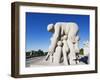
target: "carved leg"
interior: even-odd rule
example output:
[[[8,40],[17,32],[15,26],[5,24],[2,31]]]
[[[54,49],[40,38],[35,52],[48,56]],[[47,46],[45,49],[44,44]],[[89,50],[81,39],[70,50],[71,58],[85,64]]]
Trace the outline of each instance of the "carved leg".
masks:
[[[63,48],[63,55],[64,61],[63,61],[65,65],[69,65],[68,64],[67,54],[65,50]]]
[[[75,64],[76,64],[76,60],[75,62],[76,56],[73,43],[70,41],[68,41],[68,45],[70,50],[70,53],[68,55],[69,59],[69,63],[70,65]]]

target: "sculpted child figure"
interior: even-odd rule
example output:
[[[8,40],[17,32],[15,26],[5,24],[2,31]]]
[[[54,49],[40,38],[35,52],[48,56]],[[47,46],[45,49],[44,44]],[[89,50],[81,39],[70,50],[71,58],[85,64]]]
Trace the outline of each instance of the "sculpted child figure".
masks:
[[[68,65],[68,59],[69,61],[68,55],[69,49],[67,41],[67,35],[64,35],[62,38],[63,48],[62,46],[63,56],[63,60],[64,58],[63,63],[66,65]]]
[[[69,63],[71,64],[75,64],[79,63],[78,58],[79,58],[78,54],[79,56],[79,45],[78,47],[79,43],[79,36],[75,36],[77,37],[74,37],[74,39],[72,38],[68,38],[68,45],[70,49],[70,52],[68,56],[69,58]]]
[[[62,51],[62,42],[60,41],[58,41],[57,46],[55,50],[55,53],[53,55],[53,63],[55,64],[59,64]]]

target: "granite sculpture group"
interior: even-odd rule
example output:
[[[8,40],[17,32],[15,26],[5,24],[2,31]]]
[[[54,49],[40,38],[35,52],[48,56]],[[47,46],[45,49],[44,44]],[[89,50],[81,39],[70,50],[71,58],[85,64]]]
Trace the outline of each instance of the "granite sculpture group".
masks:
[[[51,38],[51,43],[48,50],[48,53],[45,60],[55,64],[59,64],[63,62],[65,66],[66,65],[78,64],[79,63],[78,59],[79,55],[79,38],[78,34],[79,28],[77,24],[73,22],[57,22],[54,24],[48,24],[47,29],[48,31],[53,33],[53,36]]]

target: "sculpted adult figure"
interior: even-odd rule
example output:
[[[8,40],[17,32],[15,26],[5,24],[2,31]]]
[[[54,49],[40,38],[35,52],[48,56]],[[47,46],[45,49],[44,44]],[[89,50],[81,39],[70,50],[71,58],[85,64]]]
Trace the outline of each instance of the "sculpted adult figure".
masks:
[[[51,39],[51,43],[49,47],[48,54],[46,60],[48,60],[48,58],[51,54],[52,56],[55,51],[55,49],[57,45],[58,40],[61,40],[61,36],[67,35],[69,40],[70,49],[73,49],[73,44],[75,40],[76,34],[77,36],[78,29],[78,25],[76,23],[72,22],[58,22],[54,25],[55,24],[49,24],[47,28],[47,29],[49,32],[53,32],[53,35]],[[73,52],[76,53],[74,51],[71,51],[72,54]]]

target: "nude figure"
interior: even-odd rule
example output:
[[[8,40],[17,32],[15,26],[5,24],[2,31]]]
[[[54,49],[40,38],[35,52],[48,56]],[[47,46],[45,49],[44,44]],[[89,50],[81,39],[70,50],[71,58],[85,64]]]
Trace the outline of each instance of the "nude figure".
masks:
[[[76,58],[76,53],[74,47],[75,45],[74,44],[76,43],[76,39],[75,41],[78,31],[78,25],[76,23],[72,22],[58,22],[54,25],[55,24],[49,24],[47,28],[48,31],[53,33],[52,40],[51,38],[51,43],[49,47],[48,52],[46,59],[47,61],[49,59],[52,60],[52,56],[51,59],[50,59],[50,55],[51,57],[54,53],[57,45],[57,42],[61,40],[61,37],[65,35],[68,36],[68,40],[67,41],[70,52],[68,56],[69,60],[69,63],[72,64],[76,64],[75,60]],[[64,53],[64,63],[68,64],[67,63],[66,61],[65,63],[66,60],[65,55]],[[67,49],[64,49],[63,52],[66,53],[67,53]],[[65,43],[64,41],[63,43]]]
[[[52,38],[51,43],[48,50],[47,60],[48,60],[48,56],[51,55],[53,55],[54,52],[57,44],[58,40],[60,40],[61,36],[66,35],[68,35],[70,31],[70,36],[69,34],[68,38],[73,39],[75,39],[72,37],[75,37],[78,31],[78,25],[76,23],[70,22],[58,22],[54,25],[55,24],[49,24],[47,28],[48,31],[53,33],[53,34]]]
[[[63,41],[62,40],[63,44],[62,50],[63,52],[63,60],[64,58],[63,63],[66,65],[68,65],[68,59],[69,61],[68,55],[69,49],[67,41],[67,35],[64,35],[62,39]]]
[[[49,46],[48,54],[47,55],[45,60],[47,61],[48,60],[51,62],[53,62],[53,52],[51,50],[51,46]],[[50,24],[47,26],[47,30],[50,32],[54,33],[54,29],[53,28],[54,24]],[[50,40],[52,44],[53,41],[52,39],[53,37],[53,35]]]
[[[78,59],[79,55],[79,45],[78,47],[79,43],[79,36],[77,36],[73,39],[75,40],[71,40],[71,38],[68,38],[68,44],[70,51],[69,56],[68,54],[69,59],[69,63],[72,65],[73,64],[78,64],[79,63]]]
[[[55,50],[55,52],[53,56],[53,63],[55,64],[59,64],[62,51],[62,42],[60,41],[58,41],[57,46]]]

